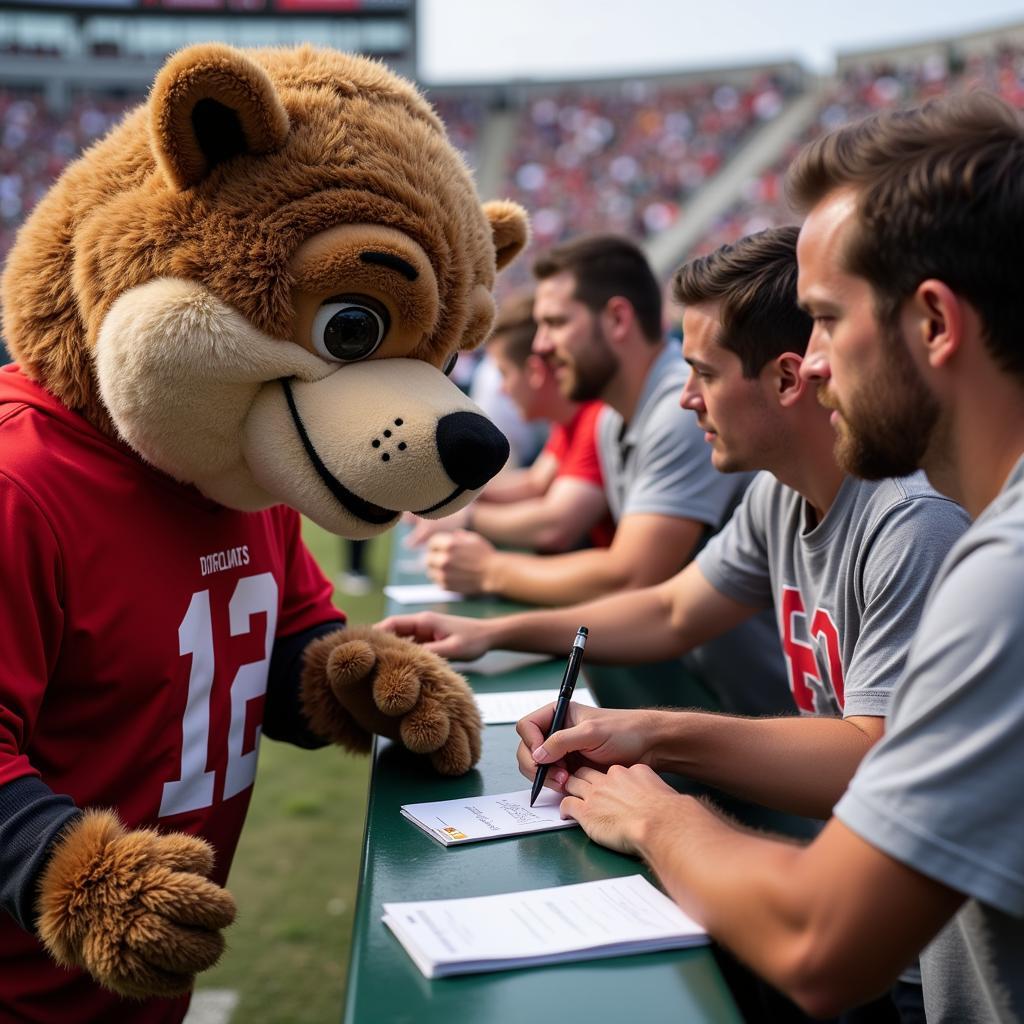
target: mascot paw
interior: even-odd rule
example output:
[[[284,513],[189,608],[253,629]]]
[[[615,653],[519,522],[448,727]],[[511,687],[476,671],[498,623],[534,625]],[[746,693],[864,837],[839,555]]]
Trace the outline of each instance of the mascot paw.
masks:
[[[303,706],[314,732],[352,751],[367,752],[373,733],[401,741],[410,751],[428,755],[435,768],[442,774],[459,775],[469,770],[480,757],[482,724],[471,690],[463,677],[453,671],[444,660],[412,642],[369,627],[358,627],[331,633],[313,642],[306,651],[302,685]]]
[[[112,812],[88,811],[62,838],[41,877],[38,928],[41,941],[63,966],[84,968],[103,986],[120,995],[132,997],[177,996],[190,991],[196,974],[216,964],[225,943],[220,930],[231,924],[236,913],[232,895],[206,878],[213,865],[213,851],[205,841],[180,833],[164,835],[149,830],[127,831]]]

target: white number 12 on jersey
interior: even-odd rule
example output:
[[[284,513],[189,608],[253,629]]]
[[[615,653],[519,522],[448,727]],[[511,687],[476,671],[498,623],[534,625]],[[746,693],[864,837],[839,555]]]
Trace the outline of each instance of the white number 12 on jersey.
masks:
[[[209,750],[210,698],[215,671],[215,659],[209,590],[195,592],[178,630],[180,655],[192,657],[182,731],[183,737],[179,778],[164,784],[158,817],[166,817],[211,806],[214,795],[215,772],[206,770]],[[263,659],[240,666],[231,684],[231,718],[229,730],[224,799],[231,798],[251,785],[255,776],[260,730],[258,726],[252,750],[242,754],[247,705],[265,692],[268,668],[276,627],[278,587],[271,573],[265,573],[239,579],[228,605],[231,636],[237,636],[251,632],[251,617],[261,612],[267,613]]]

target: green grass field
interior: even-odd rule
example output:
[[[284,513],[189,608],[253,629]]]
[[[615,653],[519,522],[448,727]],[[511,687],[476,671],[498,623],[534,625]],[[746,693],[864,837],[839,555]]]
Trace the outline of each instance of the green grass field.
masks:
[[[331,748],[309,752],[264,739],[252,804],[228,883],[239,904],[238,920],[227,934],[229,949],[219,966],[200,977],[197,989],[230,989],[238,992],[241,999],[232,1019],[235,1024],[320,1024],[340,1020],[355,900],[368,780],[368,761]],[[375,622],[383,615],[383,597],[378,588],[386,578],[389,537],[372,541],[368,560],[378,589],[366,597],[335,596],[338,604],[355,624]],[[333,578],[343,562],[342,542],[307,523],[304,527],[304,537],[326,573]]]

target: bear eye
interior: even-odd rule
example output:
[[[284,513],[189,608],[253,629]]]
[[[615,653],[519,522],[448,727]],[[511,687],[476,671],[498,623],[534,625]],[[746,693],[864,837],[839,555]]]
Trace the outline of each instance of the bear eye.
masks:
[[[385,338],[390,327],[390,316],[386,307],[375,299],[362,295],[343,295],[330,298],[321,305],[314,319],[312,329],[312,343],[317,354],[332,361],[351,362],[366,358],[374,352]]]
[[[442,371],[445,376],[450,376],[457,362],[458,356],[458,352],[453,352],[446,360],[442,367]]]

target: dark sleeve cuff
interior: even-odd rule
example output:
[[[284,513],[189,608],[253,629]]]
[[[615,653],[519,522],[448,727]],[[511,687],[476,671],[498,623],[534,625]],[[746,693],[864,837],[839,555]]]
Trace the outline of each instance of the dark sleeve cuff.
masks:
[[[0,787],[0,905],[26,930],[34,933],[35,929],[38,878],[47,864],[52,846],[67,826],[82,814],[69,797],[56,794],[36,776],[25,776]]]
[[[303,652],[313,640],[344,627],[345,623],[341,620],[322,624],[297,634],[277,639],[271,656],[264,714],[263,734],[269,738],[290,743],[305,749],[317,749],[329,745],[328,741],[311,730],[301,707],[300,694],[300,682],[303,664]]]

